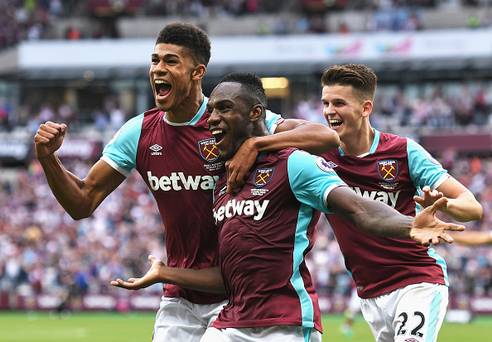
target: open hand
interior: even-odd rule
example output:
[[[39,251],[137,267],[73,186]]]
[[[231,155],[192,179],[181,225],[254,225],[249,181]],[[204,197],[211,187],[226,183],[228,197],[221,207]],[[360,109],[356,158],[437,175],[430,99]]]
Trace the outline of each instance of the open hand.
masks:
[[[255,162],[258,155],[258,151],[254,145],[254,138],[246,139],[236,152],[234,156],[230,160],[225,163],[227,174],[227,193],[234,193],[240,190],[245,183],[248,175],[249,171]]]
[[[431,190],[429,186],[424,186],[422,189],[423,194],[420,196],[415,196],[413,197],[414,201],[420,205],[424,208],[426,208],[434,203],[439,199],[443,197],[443,193],[436,190]],[[446,206],[445,205],[442,209],[446,208]]]
[[[424,245],[437,244],[443,241],[449,243],[453,243],[453,238],[445,231],[462,231],[466,228],[462,225],[444,222],[437,218],[435,215],[438,210],[442,210],[447,204],[448,198],[443,197],[436,200],[432,205],[427,207],[415,217],[410,233],[410,237],[418,243]]]
[[[159,275],[162,268],[167,267],[162,261],[149,254],[148,259],[151,264],[150,268],[145,275],[139,278],[130,278],[126,281],[119,278],[110,282],[111,285],[118,287],[124,288],[130,290],[136,290],[150,286],[156,283],[162,282]]]

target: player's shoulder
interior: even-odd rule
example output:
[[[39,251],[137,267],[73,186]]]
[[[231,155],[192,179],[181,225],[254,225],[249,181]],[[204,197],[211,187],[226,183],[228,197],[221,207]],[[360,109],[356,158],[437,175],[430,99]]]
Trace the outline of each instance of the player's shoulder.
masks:
[[[160,109],[155,107],[148,110],[141,114],[143,117],[143,124],[144,126],[152,123],[155,122],[161,121],[163,117],[163,113]]]
[[[403,136],[386,132],[380,132],[380,144],[395,145],[406,145],[407,143],[408,138]]]
[[[380,155],[393,155],[391,154],[400,155],[406,155],[408,138],[403,136],[385,132],[379,132],[379,141],[378,146],[374,153],[375,156]]]

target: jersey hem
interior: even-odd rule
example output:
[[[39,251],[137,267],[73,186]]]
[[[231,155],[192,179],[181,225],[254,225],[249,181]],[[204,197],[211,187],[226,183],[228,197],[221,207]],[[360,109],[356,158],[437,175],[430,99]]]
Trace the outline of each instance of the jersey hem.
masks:
[[[448,286],[443,278],[438,280],[427,277],[412,277],[412,279],[410,280],[400,282],[392,286],[389,286],[382,289],[368,291],[360,292],[358,290],[358,296],[363,299],[367,299],[374,298],[389,294],[394,291],[405,287],[411,285],[422,283],[426,283],[437,284],[441,285]]]
[[[323,334],[322,328],[320,324],[314,323],[314,326],[303,326],[300,321],[296,320],[294,321],[274,319],[256,320],[244,320],[231,322],[227,322],[219,321],[219,318],[213,322],[212,326],[219,329],[234,328],[264,328],[278,326],[296,326],[304,328],[313,328]]]

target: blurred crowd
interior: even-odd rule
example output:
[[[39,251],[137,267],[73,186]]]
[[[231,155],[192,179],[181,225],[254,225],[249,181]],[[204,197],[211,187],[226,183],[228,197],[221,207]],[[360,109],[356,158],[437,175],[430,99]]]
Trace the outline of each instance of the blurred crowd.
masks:
[[[15,180],[1,183],[0,205],[0,291],[19,294],[28,297],[42,293],[56,295],[70,287],[74,295],[82,295],[90,293],[101,294],[108,293],[110,280],[117,277],[143,274],[147,269],[147,255],[152,254],[165,258],[164,235],[159,215],[153,199],[148,195],[146,185],[134,175],[125,180],[125,184],[108,197],[98,209],[95,215],[83,220],[75,221],[69,217],[55,200],[51,193],[38,163],[32,162],[27,170],[15,172]],[[68,167],[76,174],[82,177],[87,174],[89,162],[68,161]]]
[[[147,255],[152,254],[165,259],[164,232],[156,206],[139,174],[134,173],[112,194],[108,197],[90,218],[77,221],[72,220],[55,200],[49,189],[39,164],[33,160],[27,169],[14,172],[0,183],[0,292],[30,297],[40,293],[56,295],[70,289],[71,296],[80,296],[86,294],[117,294],[118,289],[111,288],[107,283],[115,277],[141,276],[147,269]],[[492,296],[492,246],[472,249],[455,245],[437,247],[439,252],[447,261],[453,293]],[[320,295],[345,296],[350,293],[351,281],[331,229],[324,218],[318,224],[317,241],[308,261]],[[492,226],[492,158],[445,157],[441,158],[445,167],[477,196],[484,207],[485,216],[481,222],[466,224],[469,230],[489,230]],[[88,172],[89,163],[78,160],[65,160],[69,169],[79,176],[84,176]],[[161,288],[156,285],[146,291],[158,294]]]
[[[418,136],[421,128],[436,129],[444,129],[488,127],[492,127],[492,82],[474,82],[439,83],[398,86],[383,84],[378,87],[374,112],[371,118],[375,126],[382,130],[393,131],[398,128],[405,128],[407,132],[413,136]],[[100,132],[113,132],[117,129],[131,116],[136,114],[130,110],[122,108],[113,93],[101,99],[101,106],[83,110],[77,109],[61,101],[56,105],[52,102],[44,102],[40,104],[30,103],[30,99],[26,98],[18,108],[14,109],[7,100],[0,97],[0,131],[9,131],[14,127],[27,127],[30,132],[34,133],[40,123],[50,120],[63,122],[69,124],[72,132],[89,127],[93,128]],[[325,123],[322,113],[322,106],[318,93],[303,99],[287,98],[280,108],[271,108],[286,117],[296,117],[315,122]],[[296,91],[292,89],[293,96]]]
[[[436,1],[432,0],[361,0],[354,1],[338,0],[333,1],[315,0],[300,0],[280,2],[275,0],[183,0],[164,1],[124,0],[92,0],[88,1],[72,0],[9,0],[0,2],[0,49],[14,45],[23,40],[58,39],[78,40],[79,39],[118,38],[122,37],[118,23],[121,18],[158,17],[173,18],[177,20],[198,20],[206,31],[207,21],[221,17],[235,17],[271,15],[277,18],[273,26],[262,25],[258,22],[257,34],[278,34],[335,32],[344,33],[355,31],[412,31],[430,28],[422,17],[422,11],[443,8],[460,8],[464,6],[475,8],[479,5],[488,10],[487,1],[457,0]],[[336,25],[330,26],[328,16],[334,14],[354,11],[363,14],[364,26],[353,26],[354,19],[349,16],[336,20]],[[492,18],[488,15],[471,15],[461,25],[473,28],[491,25]],[[227,35],[229,31],[225,30],[218,34]]]

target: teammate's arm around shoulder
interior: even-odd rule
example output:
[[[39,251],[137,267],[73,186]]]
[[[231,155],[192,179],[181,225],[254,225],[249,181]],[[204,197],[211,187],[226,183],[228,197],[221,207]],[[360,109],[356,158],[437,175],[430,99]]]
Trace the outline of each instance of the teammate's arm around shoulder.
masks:
[[[262,137],[257,137],[258,141],[256,143],[259,151],[272,151],[290,147],[295,147],[313,154],[320,154],[339,146],[340,142],[338,134],[330,128],[322,124],[310,122],[305,120],[297,119],[286,119],[277,125],[273,135]]]
[[[51,189],[57,200],[72,218],[79,219],[90,216],[104,198],[116,188],[125,178],[124,176],[103,161],[98,161],[90,170],[86,178],[81,179],[67,170],[63,165],[55,153],[62,145],[67,129],[66,124],[60,124],[48,121],[40,126],[34,138],[36,155],[44,171],[46,178]]]
[[[335,131],[324,125],[303,120],[295,119],[280,119],[278,124],[274,125],[274,134],[263,136],[249,138],[243,143],[236,153],[233,158],[226,163],[226,167],[228,172],[228,191],[231,192],[242,187],[248,172],[257,158],[259,152],[270,151],[275,151],[287,148],[292,147],[307,151],[314,154],[320,154],[334,148],[339,146],[340,142],[338,135]],[[269,129],[272,128],[270,124]]]

